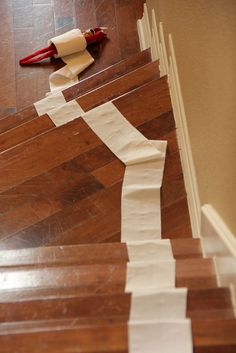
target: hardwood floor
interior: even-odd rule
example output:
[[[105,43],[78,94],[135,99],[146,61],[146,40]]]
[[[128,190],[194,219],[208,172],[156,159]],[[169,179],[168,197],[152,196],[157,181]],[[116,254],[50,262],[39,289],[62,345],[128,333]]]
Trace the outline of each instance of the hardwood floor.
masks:
[[[91,92],[82,93],[81,91],[77,92],[76,87],[81,86],[78,84],[72,88],[66,90],[66,94],[70,93],[70,100],[75,99],[85,112],[95,107],[130,91],[155,79],[159,78],[158,62],[150,62],[143,66],[106,83],[102,86],[95,87]],[[28,120],[23,123],[20,119],[15,122],[15,114],[2,119],[0,122],[0,126],[7,128],[6,127],[6,121],[9,120],[12,128],[0,135],[0,151],[2,152],[28,139],[38,135],[54,127],[54,125],[50,118],[46,115],[38,119],[38,115],[33,106],[30,106],[23,110],[26,114],[24,115]],[[85,81],[81,81],[82,84]]]
[[[133,293],[126,293],[126,287],[129,266],[137,266],[129,255],[128,245],[121,242],[121,193],[125,166],[105,145],[81,117],[56,128],[47,114],[38,117],[32,102],[43,98],[48,89],[48,75],[62,65],[60,61],[48,61],[28,67],[19,67],[18,62],[19,58],[46,44],[48,38],[78,26],[82,29],[97,25],[109,27],[109,39],[90,50],[97,61],[80,76],[85,80],[62,92],[66,101],[76,99],[85,111],[110,100],[132,125],[148,139],[167,140],[168,144],[161,194],[162,237],[171,239],[160,243],[171,246],[174,259],[170,261],[165,252],[157,260],[163,256],[165,264],[172,270],[176,264],[172,284],[179,288],[187,287],[186,317],[191,319],[194,353],[234,353],[236,345],[234,311],[229,288],[217,288],[217,279],[213,258],[203,258],[200,240],[192,238],[188,206],[167,77],[159,77],[158,62],[151,62],[149,49],[140,54],[135,20],[142,16],[144,0],[1,0],[0,7],[2,18],[0,29],[5,38],[0,43],[1,80],[0,85],[0,251],[0,352],[46,353],[106,353],[129,353],[129,327]],[[169,342],[169,332],[178,321],[172,321],[170,330],[165,316],[165,336]],[[147,277],[149,289],[163,284],[154,282]]]
[[[80,75],[83,79],[139,51],[139,46],[136,28],[136,20],[142,16],[143,6],[143,0],[131,0],[127,1],[119,0],[15,0],[1,0],[0,5],[1,20],[0,27],[1,38],[0,47],[0,72],[1,76],[0,91],[0,118],[26,107],[44,97],[45,93],[49,91],[48,77],[50,73],[58,69],[62,64],[60,60],[46,60],[42,63],[24,67],[19,66],[19,59],[46,45],[49,38],[77,27],[83,30],[95,26],[108,26],[108,39],[90,50],[95,59],[95,63]]]
[[[122,181],[125,167],[101,141],[82,119],[77,119],[56,129],[50,125],[45,132],[27,140],[1,153],[0,158],[0,165],[2,172],[0,177],[1,203],[0,249],[6,249],[32,247],[51,245],[61,245],[120,241],[120,205]],[[163,238],[186,238],[191,237],[191,232],[185,191],[181,166],[175,132],[175,125],[172,113],[167,82],[165,77],[157,78],[126,94],[113,100],[114,105],[119,109],[121,113],[149,139],[168,139],[167,161],[164,173],[162,208]],[[37,125],[44,117],[32,120]],[[91,92],[89,96],[93,94],[97,94],[96,90]]]

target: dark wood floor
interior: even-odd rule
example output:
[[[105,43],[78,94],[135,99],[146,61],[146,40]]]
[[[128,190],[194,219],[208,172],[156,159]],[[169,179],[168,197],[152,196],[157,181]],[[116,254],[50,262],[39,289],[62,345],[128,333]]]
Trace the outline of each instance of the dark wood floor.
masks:
[[[0,158],[0,167],[2,171],[0,177],[1,202],[0,209],[0,249],[6,249],[32,247],[51,245],[58,245],[100,242],[111,242],[120,240],[120,205],[122,181],[124,170],[124,166],[87,126],[82,119],[76,119],[70,123],[55,129],[51,126],[43,133],[21,143],[1,153]],[[191,237],[191,232],[185,191],[175,131],[175,125],[172,113],[168,86],[165,77],[158,79],[154,73],[152,81],[123,96],[116,98],[113,102],[123,115],[149,139],[168,139],[168,149],[162,193],[162,219],[163,229],[162,236],[166,238],[182,238]],[[45,118],[35,119],[35,124]]]
[[[0,27],[1,38],[0,43],[0,72],[1,76],[0,89],[0,118],[25,107],[42,98],[49,89],[48,80],[48,75],[62,65],[60,61],[51,62],[47,60],[43,63],[27,67],[20,67],[19,59],[46,45],[48,39],[54,36],[77,27],[83,30],[93,26],[107,26],[109,39],[91,50],[92,54],[96,60],[94,65],[80,76],[86,77],[137,52],[139,48],[136,26],[136,20],[142,16],[144,0],[0,0],[0,12],[1,16]]]
[[[1,253],[0,262],[0,352],[6,353],[19,352],[25,353],[106,352],[128,353],[128,333],[127,322],[130,310],[130,294],[124,293],[128,255],[126,244],[120,243],[121,195],[124,166],[81,119],[77,119],[63,126],[55,128],[48,116],[38,117],[32,104],[36,100],[41,99],[48,90],[48,75],[61,66],[61,62],[49,62],[24,68],[18,65],[19,58],[45,45],[48,38],[77,26],[83,29],[94,25],[109,26],[109,39],[91,51],[96,60],[94,65],[80,76],[84,78],[138,52],[139,48],[135,22],[142,14],[143,0],[0,0],[1,23],[0,62],[1,77],[0,86],[0,131],[5,131],[0,138],[0,246]],[[158,63],[149,63],[151,54],[147,51],[109,69],[63,92],[66,100],[77,99],[85,111],[110,99],[125,117],[148,139],[166,139],[168,143],[162,190],[162,238],[169,238],[176,261],[176,287],[188,287],[187,315],[192,321],[194,353],[235,353],[235,321],[229,288],[218,288],[213,260],[202,257],[199,239],[192,238],[188,207],[168,85],[165,77],[159,78],[157,67]],[[4,118],[8,114],[25,107],[29,108]],[[148,56],[140,66],[142,55]],[[100,88],[109,78],[113,81]],[[116,80],[122,74],[126,76]]]
[[[1,153],[0,164],[2,172],[0,178],[1,203],[0,248],[4,249],[97,242],[111,242],[120,240],[120,204],[121,184],[124,167],[119,161],[113,162],[114,157],[105,146],[101,146],[95,135],[82,124],[81,120],[77,120],[58,129],[53,129],[50,119],[46,116],[35,122],[31,120],[27,123],[2,135],[3,139],[12,140],[13,135],[24,135],[14,148],[14,142],[7,151]],[[94,50],[95,64],[82,74],[83,79],[140,51],[136,27],[136,19],[142,16],[143,1],[139,0],[92,0],[88,1],[76,0],[14,0],[1,2],[2,11],[8,11],[5,25],[11,25],[12,36],[7,43],[12,44],[11,55],[15,57],[15,71],[9,67],[10,72],[14,71],[15,86],[2,91],[9,98],[12,93],[16,101],[8,107],[13,110],[32,105],[35,100],[42,98],[48,88],[48,76],[60,63],[47,62],[27,67],[19,67],[18,58],[44,45],[48,38],[77,26],[83,29],[89,26],[108,26],[108,40]],[[113,102],[127,119],[139,129],[149,139],[163,138],[168,140],[168,154],[162,191],[162,218],[164,238],[190,238],[191,232],[187,202],[175,132],[175,126],[166,78],[158,79],[158,63],[151,63],[127,76],[107,85],[107,89],[102,88],[77,98],[85,111],[105,100],[114,98],[134,88],[137,89]],[[76,129],[82,130],[79,144],[75,133]],[[76,93],[72,87],[68,92],[73,92],[75,99]],[[7,106],[3,106],[2,111],[7,113]],[[45,120],[46,125],[42,128],[40,124]],[[102,208],[99,202],[103,198]],[[1,123],[6,121],[2,116]],[[94,238],[94,228],[97,234]],[[28,129],[32,135],[28,136]],[[30,119],[36,118],[34,114]]]

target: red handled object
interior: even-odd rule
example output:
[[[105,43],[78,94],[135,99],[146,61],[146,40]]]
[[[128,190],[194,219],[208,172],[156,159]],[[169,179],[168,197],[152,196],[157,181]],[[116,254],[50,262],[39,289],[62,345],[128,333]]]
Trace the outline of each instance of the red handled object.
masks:
[[[48,47],[40,49],[32,54],[27,56],[19,60],[20,65],[27,65],[33,63],[38,62],[46,58],[51,57],[57,54],[57,50],[54,44],[53,43],[48,46]],[[87,44],[87,45],[101,41],[102,39],[106,37],[106,28],[104,27],[97,27],[95,28],[86,30],[83,34],[86,40]]]

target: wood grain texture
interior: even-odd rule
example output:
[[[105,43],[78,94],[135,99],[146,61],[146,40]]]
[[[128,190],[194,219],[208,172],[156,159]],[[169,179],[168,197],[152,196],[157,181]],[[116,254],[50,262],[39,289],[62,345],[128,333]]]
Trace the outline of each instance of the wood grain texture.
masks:
[[[84,111],[87,111],[101,104],[111,100],[115,98],[136,88],[139,88],[140,86],[159,78],[159,65],[157,61],[155,62],[149,63],[116,79],[97,88],[86,94],[79,97],[77,101]]]
[[[0,302],[0,322],[12,322],[34,321],[35,326],[42,324],[38,321],[44,321],[44,325],[47,325],[46,320],[62,320],[69,319],[82,320],[86,323],[90,323],[90,319],[97,318],[101,320],[106,318],[112,321],[118,319],[122,322],[127,323],[130,317],[131,303],[131,293],[124,293],[122,294],[107,294],[87,296],[79,295],[49,298],[45,299],[26,299],[19,302],[16,300],[5,302]],[[208,318],[223,319],[230,319],[234,318],[232,304],[230,300],[230,294],[228,288],[220,288],[216,289],[191,289],[188,291],[187,306],[187,316],[193,320],[204,318],[204,311]]]
[[[192,325],[193,337],[193,341],[196,353],[234,353],[236,349],[236,337],[235,333],[236,327],[236,319],[226,320],[218,320],[210,319],[208,320],[197,320],[193,321]]]
[[[15,146],[20,143],[24,141],[34,137],[50,129],[51,128],[55,127],[55,126],[49,117],[46,116],[41,119],[34,119],[19,126],[9,130],[1,134],[0,135],[0,152],[4,151],[10,148]]]
[[[0,352],[9,353],[13,352],[17,348],[18,352],[26,353],[30,352],[37,353],[42,353],[50,351],[52,353],[63,353],[67,351],[74,353],[86,352],[97,353],[104,352],[128,353],[128,329],[127,325],[120,323],[106,324],[100,325],[96,324],[88,326],[77,324],[75,320],[73,327],[66,329],[57,329],[38,332],[31,332],[30,334],[20,333],[13,333],[10,335],[0,335],[0,341],[1,345]],[[192,323],[193,329],[194,351],[198,353],[234,353],[236,346],[235,330],[236,324],[235,320],[225,320],[199,320]]]
[[[120,241],[120,210],[121,188],[124,171],[124,166],[102,143],[81,119],[77,119],[72,122],[59,128],[54,128],[1,154],[3,172],[2,177],[1,212],[0,249],[26,248],[50,245],[60,245],[81,244]],[[164,181],[162,193],[163,225],[163,237],[177,238],[191,237],[191,232],[187,206],[184,202],[185,194],[174,124],[166,79],[157,79],[113,101],[119,110],[148,138],[155,139],[161,138],[168,141],[167,160],[164,175]],[[158,96],[163,98],[164,104],[160,103]]]
[[[150,52],[149,48],[147,50],[140,52],[125,59],[98,72],[93,75],[89,76],[89,78],[82,80],[76,84],[62,91],[66,101],[74,99],[80,95],[85,93],[108,82],[121,76],[146,64],[151,61]]]
[[[43,247],[2,251],[0,253],[0,267],[11,267],[33,265],[34,263],[37,265],[69,265],[73,264],[82,265],[86,265],[104,263],[128,262],[128,253],[126,243],[102,243],[100,244],[68,245],[64,246]],[[171,239],[171,243],[173,255],[176,259],[191,258],[197,258],[202,257],[201,252],[199,239]]]
[[[104,84],[144,65],[151,61],[150,52],[149,50],[147,50],[138,53],[134,56],[132,56],[105,69],[93,75],[88,78],[83,80],[76,84],[62,91],[66,101],[69,101],[78,97],[83,94],[92,90]],[[38,116],[33,104],[19,111],[4,118],[0,119],[0,133],[5,132],[10,129],[14,128],[22,124],[34,119]]]
[[[126,280],[126,263],[114,263],[112,264],[74,265],[62,266],[51,266],[47,268],[40,266],[28,266],[13,268],[1,268],[0,281],[2,292],[12,290],[32,289],[36,294],[38,290],[48,288],[48,290],[67,287],[67,290],[74,287],[79,288],[82,294],[86,295],[96,293],[123,293],[125,288]],[[191,289],[212,288],[216,287],[216,281],[214,267],[212,259],[181,259],[176,261],[176,287],[187,287]]]
[[[147,64],[142,67],[137,69],[98,88],[84,94],[77,98],[77,102],[85,112],[103,103],[123,94],[159,77],[158,64],[159,63],[156,62]],[[33,110],[34,113],[29,121],[15,127],[1,134],[0,135],[0,152],[15,146],[19,143],[23,142],[55,127],[55,125],[47,115],[39,117],[35,110]],[[29,110],[27,107],[27,113]]]
[[[50,0],[36,0],[30,1],[8,0],[10,1],[2,0],[0,7],[1,13],[4,13],[4,18],[1,22],[1,30],[2,38],[6,39],[1,42],[0,59],[4,68],[1,73],[0,91],[1,95],[0,118],[12,112],[29,106],[34,102],[44,97],[45,93],[49,90],[48,75],[62,66],[64,66],[60,60],[45,60],[41,63],[25,67],[19,66],[19,59],[33,52],[38,49],[46,46],[48,39],[72,29],[78,27],[83,30],[101,25],[109,27],[108,34],[109,39],[96,46],[91,46],[90,51],[95,59],[95,63],[86,70],[81,76],[85,78],[111,65],[116,63],[122,59],[120,47],[119,32],[124,30],[124,23],[117,20],[117,12],[119,8],[114,0],[105,1],[61,0],[54,1]],[[141,1],[131,0],[127,4],[123,3],[121,6],[129,12],[132,6],[133,13],[141,15]],[[134,54],[139,51],[139,45],[137,39],[137,34],[134,30],[129,35],[129,39],[132,44],[126,56]],[[135,15],[132,18],[133,23],[128,26],[135,28],[136,22]]]
[[[27,334],[18,334],[4,335],[0,336],[0,353],[13,353],[17,346],[18,353],[29,353],[27,352],[36,353],[60,353],[68,351],[72,353],[82,353],[89,352],[93,353],[98,352],[104,352],[128,353],[128,336],[127,325],[122,324],[104,325],[95,325],[88,327],[76,327],[64,330],[53,330],[45,332],[38,332]]]

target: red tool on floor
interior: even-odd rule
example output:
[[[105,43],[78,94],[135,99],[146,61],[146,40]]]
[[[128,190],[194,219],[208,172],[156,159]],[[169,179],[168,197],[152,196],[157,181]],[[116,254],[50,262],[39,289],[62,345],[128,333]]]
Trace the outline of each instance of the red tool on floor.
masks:
[[[51,57],[55,55],[57,55],[57,50],[54,44],[52,43],[47,47],[43,48],[23,58],[19,61],[20,65],[27,65],[33,63],[38,62],[46,58]],[[106,31],[107,27],[97,27],[95,28],[86,30],[86,31],[82,33],[88,45],[95,43],[100,41],[107,36]]]

